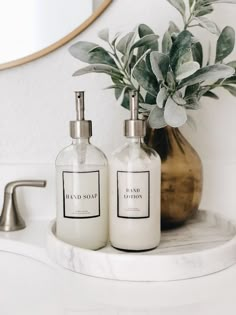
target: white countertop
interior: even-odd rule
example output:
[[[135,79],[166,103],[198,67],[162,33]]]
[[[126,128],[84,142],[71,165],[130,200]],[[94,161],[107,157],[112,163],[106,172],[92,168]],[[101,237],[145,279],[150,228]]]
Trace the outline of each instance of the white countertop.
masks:
[[[105,314],[114,315],[130,315],[134,314],[143,315],[157,314],[162,315],[193,315],[197,314],[206,315],[232,315],[236,314],[236,301],[235,297],[236,287],[236,265],[218,273],[208,276],[189,280],[166,282],[140,283],[115,281],[95,278],[81,275],[61,268],[50,261],[45,251],[46,233],[49,223],[48,221],[32,221],[27,223],[27,228],[21,231],[8,233],[0,232],[0,315],[7,315],[36,315],[40,314],[49,315],[74,315],[78,314],[95,315]]]

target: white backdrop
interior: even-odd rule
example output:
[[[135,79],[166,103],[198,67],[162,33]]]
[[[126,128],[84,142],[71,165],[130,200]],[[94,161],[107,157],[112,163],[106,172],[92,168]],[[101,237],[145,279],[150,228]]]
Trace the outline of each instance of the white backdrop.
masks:
[[[23,0],[19,1],[11,0],[0,0],[0,62],[3,63],[24,57],[43,49],[59,40],[71,32],[88,17],[93,13],[93,0],[69,0],[70,6],[68,6],[68,1],[62,0]]]
[[[97,32],[108,26],[113,34],[120,30],[125,31],[132,30],[138,23],[147,23],[161,36],[168,26],[168,21],[172,19],[181,23],[180,15],[164,0],[114,0],[112,4],[104,14],[89,28],[68,44],[45,57],[25,65],[0,72],[0,202],[2,202],[4,184],[12,179],[29,178],[48,178],[48,187],[44,190],[36,188],[19,189],[20,204],[23,214],[29,216],[36,215],[43,218],[55,216],[54,161],[59,150],[70,143],[68,121],[74,119],[74,97],[73,90],[86,90],[86,116],[93,121],[94,135],[92,139],[95,144],[103,149],[105,153],[109,156],[114,149],[124,141],[122,133],[123,121],[128,116],[128,112],[117,105],[112,91],[106,91],[102,89],[111,83],[107,76],[93,74],[78,78],[71,77],[73,73],[83,64],[69,55],[67,47],[79,40],[98,42]],[[204,189],[201,207],[236,218],[236,123],[236,99],[225,92],[220,90],[221,101],[205,99],[202,105],[202,109],[193,114],[197,127],[196,131],[187,125],[182,128],[183,132],[201,156],[204,166]],[[222,29],[227,24],[236,28],[235,14],[236,6],[223,4],[217,6],[214,18]],[[198,35],[203,37],[206,44],[210,35],[205,32],[198,32]],[[231,59],[236,59],[235,51]]]

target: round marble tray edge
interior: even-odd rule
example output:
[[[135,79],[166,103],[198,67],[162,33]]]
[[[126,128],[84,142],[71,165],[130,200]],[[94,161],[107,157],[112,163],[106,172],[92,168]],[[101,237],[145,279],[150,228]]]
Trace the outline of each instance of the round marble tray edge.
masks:
[[[218,246],[200,251],[177,254],[172,255],[168,254],[152,255],[144,253],[140,254],[112,252],[94,251],[73,246],[62,241],[55,236],[55,220],[52,220],[49,226],[47,238],[47,251],[50,258],[55,262],[69,270],[91,276],[115,280],[138,281],[166,281],[187,279],[206,275],[220,271],[229,267],[236,263],[236,235],[230,240]],[[217,220],[221,217],[217,215]]]

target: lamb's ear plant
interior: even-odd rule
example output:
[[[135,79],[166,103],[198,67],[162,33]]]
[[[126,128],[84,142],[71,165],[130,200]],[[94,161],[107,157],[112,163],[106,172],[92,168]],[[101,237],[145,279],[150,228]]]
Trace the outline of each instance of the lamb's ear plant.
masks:
[[[148,25],[140,24],[135,30],[124,35],[118,34],[111,39],[108,29],[101,30],[98,34],[99,38],[104,42],[106,49],[95,43],[80,41],[69,48],[71,55],[89,65],[75,72],[73,76],[78,76],[93,72],[108,74],[113,82],[107,89],[113,89],[116,97],[123,107],[129,108],[129,101],[128,94],[130,90],[135,89],[139,90],[140,112],[148,119],[149,125],[153,128],[161,128],[167,125],[178,127],[184,124],[187,119],[186,109],[194,110],[198,109],[201,97],[210,97],[214,99],[218,99],[215,89],[221,87],[236,97],[236,60],[225,62],[225,58],[231,54],[235,45],[235,30],[228,25],[221,31],[214,21],[210,20],[208,15],[213,12],[215,5],[222,3],[236,4],[236,0],[166,0],[178,10],[182,17],[183,23],[182,27],[178,27],[175,23],[171,21],[167,30],[161,39]],[[190,31],[195,27],[203,28],[218,37],[215,47],[215,59],[212,63],[210,56],[205,58],[201,42]]]

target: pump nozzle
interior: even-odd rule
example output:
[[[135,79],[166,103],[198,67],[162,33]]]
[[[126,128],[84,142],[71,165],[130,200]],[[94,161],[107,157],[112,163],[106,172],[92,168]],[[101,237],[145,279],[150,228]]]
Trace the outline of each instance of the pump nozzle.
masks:
[[[132,90],[129,95],[130,105],[130,120],[125,120],[125,131],[124,133],[126,137],[144,137],[146,133],[146,124],[145,120],[138,119],[138,106],[139,108],[138,99],[138,91]]]
[[[84,91],[75,91],[75,95],[76,109],[76,118],[78,121],[83,120],[84,120]]]
[[[131,116],[131,120],[138,120],[138,92],[134,90],[135,91],[131,91],[129,95],[130,99],[130,108]]]
[[[70,122],[70,131],[71,137],[75,139],[78,138],[88,138],[92,136],[92,122],[89,120],[85,120],[84,117],[84,110],[85,112],[84,103],[84,91],[75,91],[76,114],[76,120]]]

